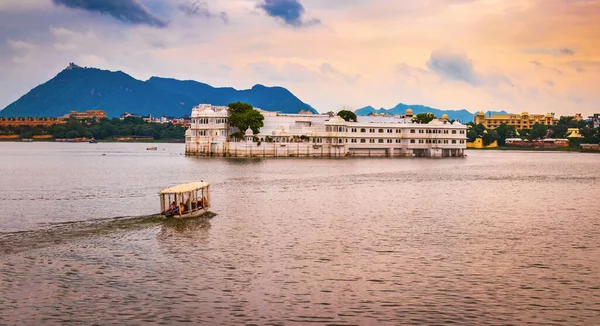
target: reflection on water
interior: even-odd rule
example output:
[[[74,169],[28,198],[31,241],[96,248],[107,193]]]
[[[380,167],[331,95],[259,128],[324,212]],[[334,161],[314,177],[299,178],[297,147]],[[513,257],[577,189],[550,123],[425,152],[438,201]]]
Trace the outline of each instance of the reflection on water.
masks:
[[[160,151],[145,151],[145,144],[0,144],[0,171],[9,171],[0,188],[0,211],[12,214],[0,214],[0,324],[144,324],[148,323],[243,324],[531,324],[600,325],[600,203],[596,200],[600,191],[598,155],[570,153],[523,153],[476,151],[459,160],[401,159],[205,159],[180,156],[182,145],[160,145]],[[153,215],[159,210],[158,191],[166,186],[199,179],[211,182],[212,208],[218,216],[185,220],[167,219]]]

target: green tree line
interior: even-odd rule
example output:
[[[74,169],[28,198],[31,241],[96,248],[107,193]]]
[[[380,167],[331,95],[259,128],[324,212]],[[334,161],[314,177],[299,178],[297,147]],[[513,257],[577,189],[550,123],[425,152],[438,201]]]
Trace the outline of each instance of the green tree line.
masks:
[[[103,140],[121,137],[129,137],[133,136],[146,137],[151,137],[156,140],[162,140],[166,139],[181,140],[185,138],[185,128],[170,123],[166,124],[152,123],[146,122],[142,118],[134,117],[128,117],[123,120],[117,118],[109,119],[105,118],[98,121],[92,120],[87,120],[81,121],[74,119],[69,119],[66,124],[56,124],[49,126],[0,126],[0,134],[7,135],[16,134],[21,136],[21,138],[30,138],[34,136],[50,135],[56,138],[76,138],[83,137]]]

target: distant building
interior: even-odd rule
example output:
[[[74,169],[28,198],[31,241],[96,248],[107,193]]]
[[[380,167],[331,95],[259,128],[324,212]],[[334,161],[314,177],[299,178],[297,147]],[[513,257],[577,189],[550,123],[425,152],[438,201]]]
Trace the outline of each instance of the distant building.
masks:
[[[573,117],[574,120],[577,121],[583,121],[584,119],[583,115],[580,113],[576,113]]]
[[[585,138],[580,134],[579,129],[579,128],[568,128],[567,133],[567,138]]]
[[[550,138],[535,140],[530,141],[526,139],[516,138],[507,138],[505,141],[507,146],[512,147],[535,148],[560,148],[569,146],[569,139],[556,139]]]
[[[475,124],[483,124],[486,129],[495,129],[504,123],[510,126],[514,126],[518,130],[527,129],[531,129],[536,122],[544,125],[556,125],[559,119],[554,117],[554,113],[540,114],[530,114],[527,112],[523,112],[520,114],[492,114],[491,116],[487,117],[485,113],[482,111],[475,114],[474,120]]]
[[[123,120],[128,117],[135,117],[133,118],[141,117],[137,115],[132,113],[126,112],[125,112],[120,116],[120,120]]]
[[[589,119],[590,119],[592,128],[600,128],[600,113],[596,113],[592,115],[594,116],[590,116]]]
[[[103,118],[106,118],[106,113],[102,110],[88,110],[84,112],[70,111],[68,118],[80,120],[90,120],[92,119],[99,120]]]
[[[50,126],[56,124],[64,124],[67,122],[60,118],[0,118],[0,126]]]

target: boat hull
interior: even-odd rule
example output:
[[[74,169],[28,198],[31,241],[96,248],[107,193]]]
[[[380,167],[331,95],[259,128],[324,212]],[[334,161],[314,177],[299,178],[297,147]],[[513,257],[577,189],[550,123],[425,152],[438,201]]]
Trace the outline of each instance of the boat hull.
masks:
[[[208,208],[204,208],[196,211],[179,215],[180,214],[170,215],[162,214],[165,215],[167,217],[169,217],[181,219],[198,217],[202,216],[208,212],[209,210]]]

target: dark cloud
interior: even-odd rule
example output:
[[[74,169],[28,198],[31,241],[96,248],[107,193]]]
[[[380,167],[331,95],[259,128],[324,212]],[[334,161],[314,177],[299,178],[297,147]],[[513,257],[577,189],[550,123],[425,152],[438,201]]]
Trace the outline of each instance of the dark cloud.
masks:
[[[154,27],[165,27],[169,24],[164,20],[154,15],[144,6],[137,0],[51,0],[56,5],[61,5],[75,9],[80,9],[95,13],[99,13],[109,15],[123,22],[133,24],[142,24]]]
[[[296,27],[300,27],[319,24],[321,20],[315,19],[307,20],[304,18],[306,11],[303,5],[297,0],[264,0],[264,2],[258,4],[258,8],[262,9],[270,16],[282,20],[285,24]]]
[[[433,51],[427,63],[427,67],[434,73],[438,75],[443,79],[449,80],[460,81],[464,82],[473,86],[478,86],[482,84],[481,77],[475,72],[472,61],[467,57],[465,53],[451,50],[438,49]]]
[[[576,54],[576,51],[570,48],[566,47],[562,48],[554,49],[528,49],[523,51],[523,53],[528,54],[538,54],[556,56],[556,57],[561,56],[571,56]]]
[[[229,22],[228,16],[226,12],[214,13],[209,10],[207,3],[199,0],[197,0],[192,2],[182,3],[177,8],[184,13],[189,16],[196,16],[208,19],[215,18],[219,18],[225,23]]]

